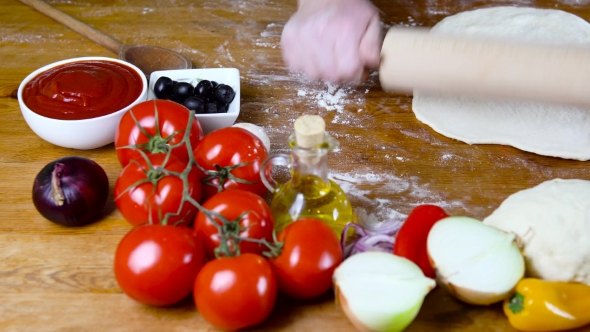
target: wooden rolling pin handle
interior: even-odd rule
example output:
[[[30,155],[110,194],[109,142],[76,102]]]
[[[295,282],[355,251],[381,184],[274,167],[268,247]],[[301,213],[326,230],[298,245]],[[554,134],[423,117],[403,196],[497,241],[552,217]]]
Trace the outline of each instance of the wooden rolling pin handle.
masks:
[[[488,39],[478,39],[437,34],[430,34],[427,28],[404,28],[394,27],[389,30],[384,40],[381,54],[380,79],[382,87],[385,91],[410,92],[414,90],[437,92],[456,95],[468,95],[575,105],[586,107],[590,106],[590,47],[521,43]]]
[[[120,42],[85,24],[60,11],[43,1],[39,0],[19,0],[23,3],[52,18],[62,24],[102,46],[117,54],[122,46]]]

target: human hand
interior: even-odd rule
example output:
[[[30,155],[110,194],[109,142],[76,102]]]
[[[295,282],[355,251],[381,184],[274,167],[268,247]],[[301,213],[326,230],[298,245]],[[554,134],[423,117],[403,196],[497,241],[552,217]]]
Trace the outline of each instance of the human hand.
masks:
[[[377,8],[368,0],[299,0],[299,7],[297,11],[289,20],[285,26],[282,34],[281,43],[283,58],[286,64],[291,71],[302,73],[312,79],[325,80],[336,83],[358,83],[366,79],[367,69],[379,67],[382,36],[379,14]]]

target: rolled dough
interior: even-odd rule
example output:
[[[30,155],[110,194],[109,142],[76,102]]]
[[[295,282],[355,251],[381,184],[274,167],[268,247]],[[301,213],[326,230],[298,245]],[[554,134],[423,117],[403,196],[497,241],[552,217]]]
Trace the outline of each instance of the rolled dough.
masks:
[[[561,105],[554,105],[521,101],[503,101],[461,96],[453,96],[431,93],[425,93],[415,90],[412,107],[417,119],[428,125],[441,134],[471,144],[500,144],[513,146],[519,149],[541,155],[580,160],[590,160],[590,109]],[[559,10],[518,7],[493,7],[464,12],[446,18],[434,26],[430,33],[435,34],[448,33],[457,35],[506,38],[531,42],[541,42],[555,44],[564,43],[590,45],[590,24],[579,17]]]

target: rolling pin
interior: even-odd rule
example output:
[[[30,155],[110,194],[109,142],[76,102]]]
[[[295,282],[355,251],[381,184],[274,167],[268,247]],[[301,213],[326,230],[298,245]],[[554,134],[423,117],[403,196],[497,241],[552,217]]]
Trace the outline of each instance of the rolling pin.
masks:
[[[426,92],[435,92],[453,95],[464,95],[565,104],[583,107],[590,107],[590,46],[557,45],[526,43],[520,43],[496,39],[480,39],[440,34],[430,34],[428,28],[413,28],[393,27],[388,30],[382,48],[379,74],[381,85],[385,91],[411,93],[414,89]]]

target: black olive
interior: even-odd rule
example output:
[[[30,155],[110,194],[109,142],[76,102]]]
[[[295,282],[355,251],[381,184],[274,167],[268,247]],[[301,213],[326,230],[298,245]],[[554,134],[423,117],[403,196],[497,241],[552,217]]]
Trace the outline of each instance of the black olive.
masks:
[[[218,101],[220,103],[225,104],[229,104],[232,102],[236,95],[234,89],[229,86],[225,84],[220,84],[215,88],[214,95],[214,100]]]
[[[201,97],[204,101],[210,100],[214,90],[211,81],[207,80],[201,80],[197,85],[195,88],[194,94],[197,96]]]
[[[175,82],[171,79],[168,77],[163,76],[159,78],[158,79],[154,85],[153,91],[157,98],[160,99],[164,98],[167,95],[172,93],[173,87]]]
[[[183,99],[179,99],[178,97],[173,94],[169,94],[164,97],[165,98],[160,98],[163,99],[175,102],[181,104],[183,103]]]
[[[173,93],[176,97],[178,100],[182,101],[187,98],[191,96],[193,94],[194,88],[190,83],[184,82],[179,82],[174,85],[173,89]]]
[[[184,100],[183,105],[189,109],[190,110],[194,110],[196,114],[200,114],[205,113],[205,103],[201,98],[192,96]]]
[[[226,104],[217,103],[217,113],[227,113],[229,106],[230,105]]]
[[[214,102],[210,102],[205,104],[205,113],[217,113],[217,104]]]
[[[169,100],[171,101],[175,101],[176,103],[176,97],[172,94],[168,94],[166,95],[162,98],[161,99]]]

